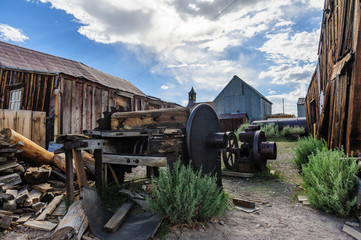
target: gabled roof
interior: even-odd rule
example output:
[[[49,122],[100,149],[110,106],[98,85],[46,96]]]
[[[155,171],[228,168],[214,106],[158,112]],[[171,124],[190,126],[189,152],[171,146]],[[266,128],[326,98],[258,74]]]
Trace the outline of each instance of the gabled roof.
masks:
[[[305,103],[305,98],[298,98],[298,100],[297,104],[300,105],[304,105]]]
[[[131,83],[125,80],[100,71],[90,67],[80,62],[75,61],[32,50],[0,41],[0,66],[9,68],[54,73],[61,73],[76,77],[77,78],[83,78],[110,88],[117,89],[141,96],[145,96],[146,95]]]
[[[223,91],[225,91],[225,89],[229,86],[231,82],[235,81],[239,81],[244,82],[242,83],[246,85],[251,89],[256,93],[256,94],[260,96],[260,98],[264,98],[263,99],[271,104],[274,104],[263,95],[253,87],[244,81],[236,75],[234,75],[232,79],[230,81],[222,90],[217,96],[215,99],[216,99],[220,96],[222,95]]]

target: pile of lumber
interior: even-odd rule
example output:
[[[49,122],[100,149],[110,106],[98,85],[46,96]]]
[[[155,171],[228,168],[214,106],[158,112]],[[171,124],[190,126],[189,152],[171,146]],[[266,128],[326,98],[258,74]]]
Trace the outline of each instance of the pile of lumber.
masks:
[[[4,229],[15,228],[23,226],[46,231],[53,231],[62,220],[66,213],[65,201],[63,201],[65,193],[65,176],[63,172],[65,169],[65,163],[62,155],[57,156],[53,153],[51,153],[37,145],[30,140],[10,129],[3,129],[0,133],[0,229]],[[75,192],[79,193],[79,189]]]

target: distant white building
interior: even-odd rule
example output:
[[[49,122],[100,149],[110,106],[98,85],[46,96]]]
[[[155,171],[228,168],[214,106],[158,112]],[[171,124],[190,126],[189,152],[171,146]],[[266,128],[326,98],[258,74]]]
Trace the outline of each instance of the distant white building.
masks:
[[[300,117],[306,117],[305,110],[305,98],[299,98],[297,104],[297,116]]]

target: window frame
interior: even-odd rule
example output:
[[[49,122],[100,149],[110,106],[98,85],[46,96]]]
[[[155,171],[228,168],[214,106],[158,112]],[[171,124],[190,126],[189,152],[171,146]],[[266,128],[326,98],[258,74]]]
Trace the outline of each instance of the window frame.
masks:
[[[20,110],[21,99],[22,95],[22,90],[21,88],[19,89],[15,89],[10,91],[9,100],[9,104],[8,109],[11,110]]]

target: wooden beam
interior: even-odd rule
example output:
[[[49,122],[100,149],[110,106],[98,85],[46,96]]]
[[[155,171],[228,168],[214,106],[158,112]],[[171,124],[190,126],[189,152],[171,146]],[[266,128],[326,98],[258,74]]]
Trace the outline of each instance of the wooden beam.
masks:
[[[108,221],[104,226],[104,230],[107,232],[111,233],[115,233],[126,219],[127,215],[128,215],[133,204],[131,203],[124,203],[114,214]]]
[[[120,164],[127,165],[140,166],[161,167],[166,167],[167,165],[167,157],[162,157],[142,156],[122,155],[103,154],[103,163],[112,164]]]
[[[77,179],[80,190],[82,186],[88,186],[88,183],[84,167],[84,162],[82,156],[81,150],[72,149],[72,152],[76,170],[77,175]]]
[[[47,221],[41,221],[32,220],[28,221],[23,224],[24,226],[29,227],[35,229],[47,231],[52,231],[57,225],[57,224]]]
[[[38,221],[45,220],[46,217],[52,213],[62,200],[63,196],[64,195],[59,195],[55,197],[54,198],[49,204],[36,219]]]

